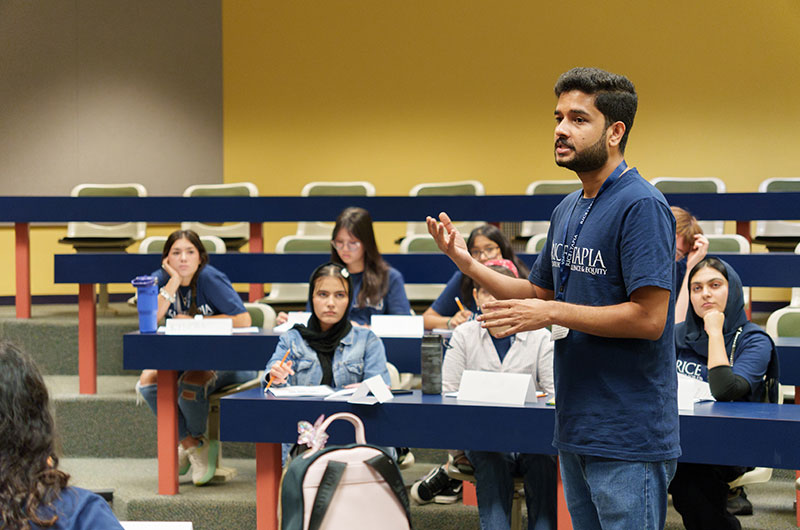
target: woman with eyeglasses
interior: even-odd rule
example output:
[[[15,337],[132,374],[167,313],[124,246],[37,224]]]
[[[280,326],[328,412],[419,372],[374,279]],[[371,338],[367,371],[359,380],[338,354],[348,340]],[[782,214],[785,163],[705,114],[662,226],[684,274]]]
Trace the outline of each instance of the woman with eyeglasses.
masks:
[[[342,211],[337,218],[332,235],[331,261],[345,266],[350,273],[353,288],[350,312],[350,320],[358,325],[369,326],[372,314],[411,315],[411,308],[405,290],[402,274],[384,261],[377,247],[371,217],[367,210],[357,207],[351,207]]]
[[[472,279],[456,270],[439,296],[427,310],[423,313],[425,329],[444,328],[452,329],[460,324],[469,320],[478,309],[472,295],[474,287]],[[482,263],[497,259],[506,259],[513,262],[522,277],[527,277],[529,270],[525,265],[515,254],[509,241],[496,226],[487,224],[476,228],[471,232],[466,244],[472,257]],[[455,300],[457,296],[464,307],[462,311]]]

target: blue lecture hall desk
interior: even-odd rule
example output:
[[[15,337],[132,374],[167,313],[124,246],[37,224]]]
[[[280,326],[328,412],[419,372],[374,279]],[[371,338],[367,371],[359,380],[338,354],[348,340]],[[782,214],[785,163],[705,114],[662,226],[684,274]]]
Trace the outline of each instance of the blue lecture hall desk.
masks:
[[[280,335],[269,330],[255,333],[234,334],[225,336],[178,335],[128,333],[123,336],[123,368],[128,369],[158,369],[158,442],[159,494],[178,494],[177,467],[177,371],[196,370],[263,370],[275,349]],[[402,372],[420,373],[420,338],[384,338],[388,359]]]
[[[314,421],[319,415],[347,411],[360,415],[365,424],[367,441],[378,445],[442,448],[463,448],[555,454],[551,444],[554,421],[554,409],[545,405],[543,400],[521,407],[466,403],[436,395],[423,395],[417,390],[411,395],[396,396],[393,401],[380,405],[353,405],[339,401],[326,401],[316,398],[276,398],[257,388],[221,399],[221,434],[223,440],[253,442],[257,444],[258,529],[275,528],[274,513],[280,476],[280,442],[296,441],[298,420]],[[796,440],[800,439],[800,407],[755,403],[702,403],[696,405],[694,411],[681,413],[681,429],[682,461],[800,469],[800,453],[796,447]],[[345,425],[333,430],[330,443],[352,442],[352,427]],[[569,527],[560,515],[559,529]]]

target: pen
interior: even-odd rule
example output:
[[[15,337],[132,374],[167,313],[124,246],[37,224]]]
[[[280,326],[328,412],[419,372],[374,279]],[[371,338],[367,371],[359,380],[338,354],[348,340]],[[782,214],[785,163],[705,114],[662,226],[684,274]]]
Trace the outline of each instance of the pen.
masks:
[[[459,298],[459,297],[456,296],[454,299],[458,306],[460,310],[460,311],[464,311],[465,309],[462,303]]]
[[[284,365],[283,364],[287,358],[290,352],[290,349],[287,349],[287,350],[279,364],[279,367]],[[266,392],[270,387],[273,381],[271,377],[264,391]]]

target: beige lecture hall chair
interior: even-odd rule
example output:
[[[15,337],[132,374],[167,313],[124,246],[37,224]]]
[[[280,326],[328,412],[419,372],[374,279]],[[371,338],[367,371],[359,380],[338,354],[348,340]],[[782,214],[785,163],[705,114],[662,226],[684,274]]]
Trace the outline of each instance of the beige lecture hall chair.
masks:
[[[800,241],[800,221],[756,221],[754,242],[766,245],[769,251],[791,251]],[[796,192],[800,192],[800,178],[769,178],[760,183],[758,192],[763,193]]]
[[[650,181],[656,188],[664,194],[693,193],[726,193],[726,185],[721,179],[714,177],[701,177],[697,178],[687,177],[657,177]],[[705,235],[724,234],[724,221],[699,221],[699,224],[703,230]],[[670,204],[676,206],[680,206],[680,204]],[[698,212],[689,212],[693,214]]]
[[[246,222],[214,224],[192,221],[181,222],[181,229],[195,231],[199,236],[212,235],[221,238],[225,243],[228,252],[236,252],[249,241],[250,233],[250,225]],[[219,184],[203,184],[190,186],[183,192],[183,197],[258,197],[258,189],[253,183],[247,182]]]
[[[372,183],[365,181],[347,181],[337,182],[315,181],[307,184],[301,189],[301,197],[322,196],[375,196],[375,188]],[[331,219],[332,222],[322,222],[318,221],[308,222],[298,222],[296,236],[326,236],[331,239],[335,219]]]

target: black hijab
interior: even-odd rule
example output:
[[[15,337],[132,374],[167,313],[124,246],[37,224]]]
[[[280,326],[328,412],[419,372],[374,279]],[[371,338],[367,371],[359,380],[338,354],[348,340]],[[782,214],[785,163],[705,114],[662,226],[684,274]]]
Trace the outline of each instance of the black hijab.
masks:
[[[310,278],[308,299],[312,312],[307,325],[297,324],[292,328],[299,332],[304,341],[321,356],[331,357],[342,340],[353,328],[349,318],[349,313],[352,300],[352,285],[349,272],[343,265],[331,262],[316,267]],[[348,302],[342,319],[326,331],[322,332],[319,320],[314,310],[313,296],[316,281],[323,276],[330,276],[341,279],[345,282],[348,295]]]
[[[743,291],[741,280],[735,270],[725,262],[716,258],[706,258],[690,272],[689,290],[691,295],[691,278],[701,268],[708,267],[719,270],[713,263],[716,262],[726,269],[724,275],[728,282],[728,294],[724,312],[723,332],[726,351],[730,353],[734,338],[738,330],[749,323],[745,310]],[[708,337],[704,327],[704,320],[695,312],[690,300],[687,309],[686,320],[675,328],[675,335],[676,347],[690,349],[703,356],[708,356]]]

